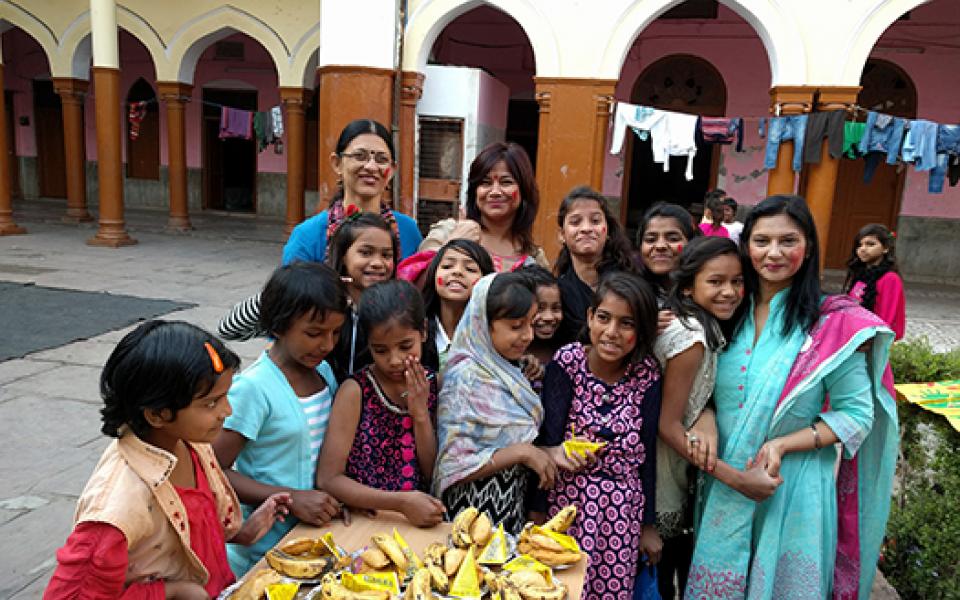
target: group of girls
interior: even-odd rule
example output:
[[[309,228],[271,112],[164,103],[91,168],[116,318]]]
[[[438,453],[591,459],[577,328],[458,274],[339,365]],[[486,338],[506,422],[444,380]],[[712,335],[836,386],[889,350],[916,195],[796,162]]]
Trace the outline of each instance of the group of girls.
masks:
[[[571,503],[581,508],[571,531],[589,556],[582,598],[631,598],[640,565],[659,562],[662,597],[776,598],[815,597],[869,590],[886,517],[896,439],[896,417],[884,376],[891,334],[885,324],[850,297],[823,297],[819,289],[817,233],[802,197],[775,196],[761,202],[745,220],[741,248],[727,238],[703,237],[685,209],[660,202],[644,214],[635,253],[601,194],[577,187],[562,201],[558,221],[562,250],[551,275],[530,236],[538,200],[529,159],[515,144],[494,144],[480,153],[470,171],[465,219],[437,226],[418,247],[400,215],[380,201],[395,166],[388,132],[372,121],[357,121],[345,128],[331,162],[341,177],[341,191],[331,208],[301,225],[262,292],[242,303],[221,323],[220,332],[234,338],[260,334],[270,338],[264,354],[234,378],[238,360],[216,338],[185,324],[150,322],[129,334],[111,356],[103,376],[104,432],[116,438],[81,497],[76,530],[58,554],[59,565],[47,597],[63,597],[90,572],[133,597],[212,597],[234,578],[244,573],[298,521],[319,525],[354,511],[396,510],[417,526],[430,526],[476,505],[512,532]],[[566,455],[561,444],[572,435],[604,444],[596,453]],[[880,294],[884,273],[867,270],[859,295]],[[89,560],[102,551],[101,541],[117,547],[113,563]],[[158,540],[172,551],[152,556]],[[838,442],[844,458],[835,474]],[[195,490],[205,502],[187,502]]]

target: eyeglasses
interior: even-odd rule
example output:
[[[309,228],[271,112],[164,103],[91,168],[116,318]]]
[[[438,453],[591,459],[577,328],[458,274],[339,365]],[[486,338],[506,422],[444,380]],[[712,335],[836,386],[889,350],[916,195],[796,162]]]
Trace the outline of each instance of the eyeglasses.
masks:
[[[341,156],[349,158],[359,163],[366,164],[372,157],[375,163],[382,166],[389,165],[392,161],[392,160],[389,154],[384,152],[375,152],[365,149],[360,149],[350,153],[342,153]]]

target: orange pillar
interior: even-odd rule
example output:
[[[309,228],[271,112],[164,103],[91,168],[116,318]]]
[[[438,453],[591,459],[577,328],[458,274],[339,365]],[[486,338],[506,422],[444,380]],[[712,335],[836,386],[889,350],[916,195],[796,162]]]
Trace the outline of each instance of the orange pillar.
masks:
[[[88,87],[88,81],[72,78],[53,78],[53,85],[61,100],[64,135],[65,157],[65,170],[67,197],[67,211],[61,220],[75,223],[93,221],[87,207],[86,182],[85,128],[83,114],[84,101]]]
[[[17,225],[12,219],[11,170],[16,167],[10,164],[9,157],[7,123],[4,87],[4,74],[2,60],[0,60],[0,235],[26,234],[26,229]]]
[[[803,86],[778,86],[770,89],[771,107],[771,114],[778,114],[777,107],[781,116],[797,115],[810,112],[813,106],[813,98],[817,88]],[[796,174],[792,167],[792,159],[794,151],[794,141],[788,141],[780,143],[777,160],[776,167],[768,173],[768,184],[767,195],[791,194],[795,193]]]
[[[352,120],[363,118],[378,121],[389,130],[392,122],[392,106],[394,70],[357,66],[328,65],[318,68],[319,82],[318,146],[317,150],[319,165],[318,175],[319,209],[324,208],[337,189],[336,175],[330,167],[329,157],[335,150],[337,140],[343,128]]]
[[[817,228],[820,249],[820,267],[822,271],[829,241],[830,223],[835,195],[840,159],[832,157],[828,150],[829,140],[825,138],[822,143],[820,162],[809,166],[806,182],[806,198]],[[860,89],[859,85],[850,87],[820,87],[816,107],[818,111],[844,110],[856,103]]]
[[[306,141],[305,105],[312,90],[299,87],[281,87],[279,91],[284,108],[284,130],[286,135],[287,169],[286,218],[285,231],[288,235],[305,217],[304,197],[305,189]]]
[[[409,215],[413,216],[416,208],[415,183],[416,143],[417,122],[416,105],[422,95],[424,78],[424,74],[413,71],[403,71],[401,83],[399,135],[400,140],[398,149],[399,157],[400,210]]]
[[[616,80],[605,80],[537,77],[535,81],[540,113],[536,168],[540,199],[540,203],[534,229],[535,238],[552,260],[559,251],[556,220],[561,199],[575,186],[587,184],[599,190],[602,184],[604,158],[610,111]]]
[[[192,95],[193,85],[177,82],[157,82],[160,99],[165,103],[167,115],[168,178],[169,186],[169,216],[167,228],[176,231],[185,231],[193,229],[189,216],[188,201],[188,182],[186,158],[186,141],[185,108]]]
[[[117,247],[135,244],[136,240],[130,237],[125,229],[122,162],[121,155],[121,105],[119,89],[120,81],[119,69],[107,67],[92,67],[95,92],[96,126],[99,197],[99,228],[95,236],[86,241],[89,245],[109,247]]]

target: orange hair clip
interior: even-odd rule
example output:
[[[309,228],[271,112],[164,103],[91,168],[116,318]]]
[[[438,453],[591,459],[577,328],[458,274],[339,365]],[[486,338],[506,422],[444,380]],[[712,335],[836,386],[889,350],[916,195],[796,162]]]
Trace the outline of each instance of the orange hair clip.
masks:
[[[211,360],[212,366],[215,373],[222,373],[224,369],[224,366],[220,357],[217,352],[214,348],[209,342],[205,342],[204,346],[208,353]]]

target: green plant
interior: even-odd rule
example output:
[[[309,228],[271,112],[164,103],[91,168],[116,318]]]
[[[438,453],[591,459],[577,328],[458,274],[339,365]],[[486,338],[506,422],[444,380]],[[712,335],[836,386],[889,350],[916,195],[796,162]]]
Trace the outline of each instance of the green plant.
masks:
[[[960,434],[951,428],[944,418],[907,403],[898,403],[901,434],[901,459],[898,466],[897,488],[887,529],[887,541],[879,565],[890,582],[904,598],[933,598],[960,599],[960,509]],[[934,352],[928,341],[923,339],[894,344],[890,361],[897,383],[916,383],[960,378],[960,350],[943,353]]]

